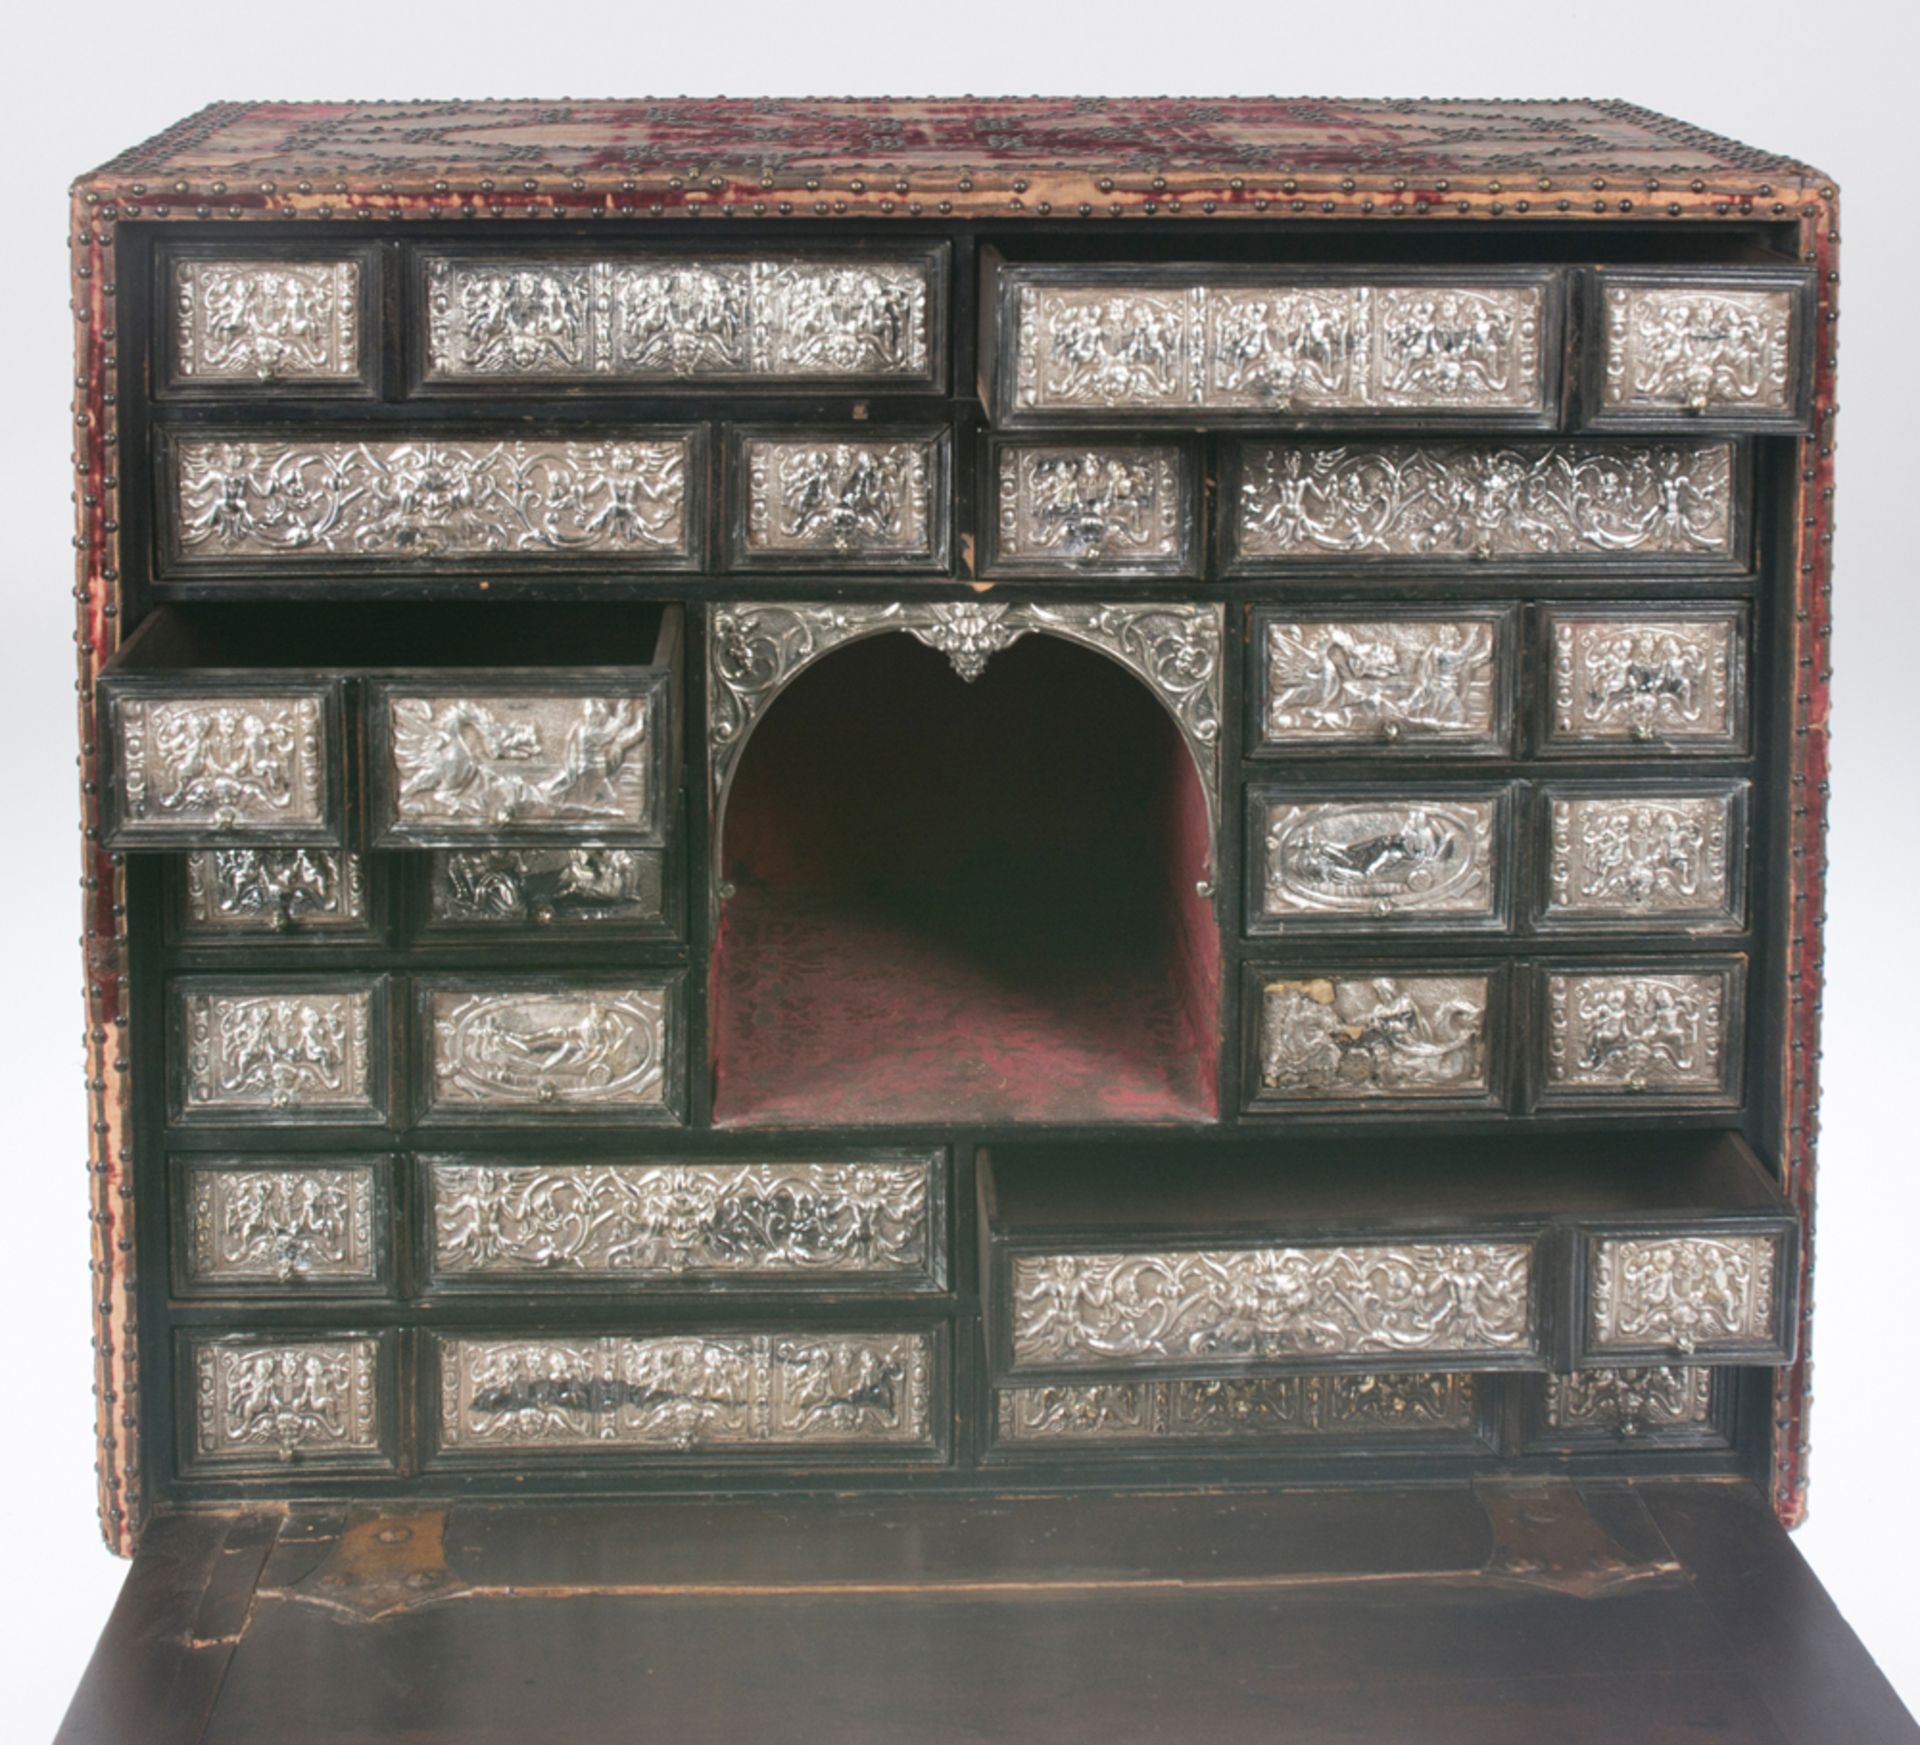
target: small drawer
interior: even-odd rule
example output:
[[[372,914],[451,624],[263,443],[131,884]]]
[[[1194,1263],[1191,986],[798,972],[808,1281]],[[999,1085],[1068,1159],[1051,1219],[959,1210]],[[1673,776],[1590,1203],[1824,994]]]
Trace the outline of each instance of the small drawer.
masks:
[[[678,932],[668,899],[668,854],[663,850],[577,844],[566,846],[517,848],[478,846],[432,851],[416,861],[423,887],[419,911],[421,936],[514,942],[533,939],[670,939]]]
[[[1246,930],[1255,935],[1330,930],[1371,933],[1384,928],[1426,931],[1501,930],[1510,912],[1513,788],[1392,785],[1337,790],[1261,784],[1248,786]]]
[[[173,1115],[182,1124],[308,1125],[313,1124],[378,1125],[388,1120],[391,1041],[389,987],[382,976],[183,977],[172,982]]]
[[[1744,913],[1748,783],[1706,784],[1551,784],[1538,791],[1535,829],[1542,883],[1537,894],[1536,925],[1544,929],[1676,929],[1691,935],[1739,930]]]
[[[1547,682],[1541,686],[1540,748],[1544,755],[1724,756],[1744,753],[1749,735],[1748,678],[1749,614],[1744,604],[1694,605],[1673,612],[1637,606],[1549,607],[1541,614]]]
[[[1291,271],[1264,265],[1007,264],[989,254],[987,297],[992,314],[986,369],[995,423],[1008,427],[1085,420],[1343,424],[1397,419],[1541,429],[1555,427],[1559,414],[1564,286],[1551,269]]]
[[[1575,1265],[1577,1365],[1583,1369],[1635,1363],[1790,1364],[1795,1354],[1799,1248],[1797,1224],[1790,1215],[1695,1220],[1652,1220],[1579,1230]]]
[[[1169,577],[1197,575],[1200,549],[1196,450],[1191,443],[1094,441],[1069,445],[995,440],[987,445],[988,490],[996,510],[985,526],[986,546],[981,573],[991,576]]]
[[[1117,1248],[1107,1251],[1001,1250],[996,1274],[997,1374],[1008,1376],[1120,1371],[1199,1374],[1378,1370],[1383,1360],[1443,1369],[1544,1368],[1546,1299],[1538,1234],[1464,1231],[1384,1241],[1288,1242],[1282,1236],[1256,1246]]]
[[[896,1292],[937,1292],[945,1285],[946,1174],[944,1153],[855,1152],[827,1159],[629,1161],[617,1158],[583,1161],[434,1155],[421,1158],[418,1202],[424,1209],[424,1275],[441,1287],[578,1287],[598,1294],[624,1286],[662,1289]]]
[[[1741,1094],[1746,962],[1743,956],[1711,959],[1654,959],[1599,965],[1546,965],[1536,972],[1536,1020],[1532,1028],[1540,1039],[1535,1103],[1543,1109],[1580,1106],[1613,1108],[1635,1101],[1717,1108],[1738,1106]]]
[[[689,570],[702,563],[707,463],[704,427],[649,425],[576,435],[486,434],[426,426],[400,436],[313,431],[289,434],[182,429],[163,432],[157,445],[163,570],[189,580],[217,579],[227,572],[361,571],[425,565],[580,567],[601,570]]]
[[[180,1296],[381,1296],[390,1291],[391,1158],[378,1156],[187,1156],[172,1159],[175,1206],[175,1290]]]
[[[948,567],[950,518],[950,437],[945,430],[873,428],[869,430],[803,433],[735,428],[728,433],[728,539],[731,566],[737,570],[806,568],[811,569],[944,572]]]
[[[414,983],[418,1109],[423,1123],[610,1122],[678,1124],[683,1118],[683,976],[641,974],[593,982],[529,976],[485,979],[424,977]]]
[[[1516,621],[1514,608],[1491,607],[1457,610],[1407,607],[1389,617],[1326,611],[1255,610],[1248,740],[1252,757],[1334,754],[1502,755],[1513,743]]]
[[[377,937],[382,927],[373,864],[365,854],[321,848],[229,847],[189,851],[169,864],[174,937],[197,946],[262,942],[315,944],[364,943]]]
[[[1381,1448],[1487,1450],[1495,1444],[1487,1408],[1493,1388],[1472,1374],[1357,1374],[1223,1377],[1048,1383],[998,1389],[995,1395],[996,1455],[1035,1458],[1055,1449],[1083,1455],[1098,1448],[1141,1444],[1156,1452],[1199,1454],[1270,1451],[1278,1445],[1325,1452],[1357,1444]]]
[[[847,388],[939,393],[944,387],[948,247],[939,242],[910,249],[819,249],[758,253],[734,249],[633,249],[614,254],[445,248],[419,253],[414,322],[422,340],[421,386],[428,391],[581,381],[661,392]]]
[[[395,1355],[391,1334],[345,1332],[314,1335],[275,1333],[179,1336],[179,1399],[193,1405],[182,1413],[182,1473],[186,1477],[263,1476],[287,1479],[308,1471],[390,1471],[395,1468],[398,1419]]]
[[[1698,1365],[1659,1365],[1591,1368],[1570,1374],[1527,1378],[1523,1383],[1523,1448],[1528,1453],[1618,1451],[1624,1444],[1649,1449],[1721,1449],[1731,1446],[1735,1372]]]
[[[691,1330],[647,1336],[467,1334],[432,1337],[438,1372],[438,1449],[444,1459],[512,1465],[529,1456],[645,1456],[709,1461],[732,1456],[937,1459],[946,1412],[943,1337],[932,1329],[808,1331]]]
[[[325,393],[369,398],[376,390],[380,359],[378,251],[370,248],[317,250],[307,248],[241,253],[216,249],[170,248],[159,251],[163,329],[158,345],[165,391],[178,394],[237,396]]]
[[[1267,1110],[1390,1111],[1397,1106],[1455,1105],[1485,1110],[1502,1107],[1505,1093],[1506,970],[1495,963],[1449,963],[1421,968],[1383,965],[1248,967],[1243,1025],[1249,1044],[1247,1109],[1251,1114]]]
[[[1814,279],[1808,271],[1736,268],[1720,270],[1592,268],[1582,276],[1585,343],[1580,401],[1583,426],[1590,428],[1638,427],[1799,431],[1810,423],[1814,324]]]
[[[1738,572],[1746,568],[1750,543],[1750,462],[1743,448],[1730,440],[1595,440],[1576,442],[1241,442],[1229,446],[1221,515],[1224,559],[1230,573],[1278,574],[1332,566],[1349,572],[1484,565],[1527,569],[1602,566]]]
[[[373,840],[376,847],[455,847],[567,840],[631,847],[661,847],[666,839],[678,762],[672,676],[666,669],[651,667],[532,673],[521,670],[438,672],[414,678],[378,678],[367,683],[369,779]]]
[[[106,844],[112,849],[217,847],[240,842],[339,848],[345,843],[347,809],[338,685],[265,673],[166,675],[109,671],[98,682],[107,743]]]

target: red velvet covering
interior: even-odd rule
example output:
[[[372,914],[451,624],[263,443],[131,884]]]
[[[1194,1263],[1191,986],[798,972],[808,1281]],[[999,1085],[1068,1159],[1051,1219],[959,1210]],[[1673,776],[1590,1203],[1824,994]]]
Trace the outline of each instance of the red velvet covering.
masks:
[[[761,721],[741,760],[728,812],[725,869],[735,887],[716,946],[713,1015],[717,1122],[729,1124],[1196,1121],[1216,1112],[1219,941],[1208,904],[1194,889],[1205,855],[1205,809],[1185,744],[1150,690],[1105,657],[1037,635],[996,656],[977,683],[964,684],[941,656],[897,634],[844,648],[801,676]]]

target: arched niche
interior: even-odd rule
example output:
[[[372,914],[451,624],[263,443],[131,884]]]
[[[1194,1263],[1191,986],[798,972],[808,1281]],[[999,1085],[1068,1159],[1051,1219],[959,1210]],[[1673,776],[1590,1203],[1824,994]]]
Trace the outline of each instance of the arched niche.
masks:
[[[1025,1122],[1107,1124],[1211,1119],[1217,1112],[1221,953],[1212,877],[1218,831],[1219,611],[1214,607],[946,605],[726,607],[716,613],[708,660],[716,927],[709,1026],[717,1123],[729,1126]]]

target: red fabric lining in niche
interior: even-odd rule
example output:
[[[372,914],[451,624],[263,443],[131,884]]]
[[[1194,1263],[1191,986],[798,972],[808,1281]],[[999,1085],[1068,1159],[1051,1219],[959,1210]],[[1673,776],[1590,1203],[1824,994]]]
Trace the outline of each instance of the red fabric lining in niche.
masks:
[[[728,808],[725,871],[735,887],[715,949],[712,1014],[717,1123],[735,1125],[838,1123],[1164,1122],[1212,1118],[1216,1111],[1220,944],[1208,903],[1194,889],[1206,851],[1204,800],[1183,740],[1151,692],[1104,656],[1037,634],[1000,653],[970,686],[937,653],[891,633],[838,651],[801,675],[760,722],[743,755]]]

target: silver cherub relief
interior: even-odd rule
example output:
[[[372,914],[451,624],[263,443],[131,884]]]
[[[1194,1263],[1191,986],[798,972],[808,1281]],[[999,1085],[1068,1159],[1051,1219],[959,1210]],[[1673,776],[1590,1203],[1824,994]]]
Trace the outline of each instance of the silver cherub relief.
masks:
[[[1379,974],[1355,973],[1269,981],[1261,993],[1259,1047],[1261,1092],[1274,1099],[1347,1100],[1483,1095],[1489,1091],[1488,977],[1484,975]]]
[[[1554,973],[1546,977],[1547,1077],[1549,1090],[1689,1093],[1718,1093],[1725,1088],[1731,976],[1725,971],[1638,970]]]
[[[743,457],[747,473],[746,542],[748,553],[839,554],[851,557],[930,558],[934,554],[932,484],[934,439],[835,441],[754,437],[744,440]]]
[[[355,259],[300,260],[176,259],[173,268],[175,299],[174,373],[179,382],[351,382],[359,376],[360,263]]]
[[[1550,620],[1552,734],[1559,742],[1697,745],[1734,745],[1743,737],[1740,629],[1733,616],[1582,617],[1555,612]]]
[[[1730,918],[1732,895],[1729,883],[1733,801],[1728,793],[1692,795],[1623,794],[1551,797],[1548,810],[1549,847],[1547,916],[1557,918]]]
[[[128,822],[138,826],[259,832],[276,828],[291,831],[325,825],[329,800],[322,697],[316,694],[242,696],[230,694],[165,701],[126,696],[115,704],[119,777]]]
[[[1010,443],[999,451],[999,516],[996,560],[1012,564],[1111,567],[1178,564],[1185,544],[1182,452],[1179,448],[1126,445],[1063,447]]]
[[[1589,1344],[1596,1352],[1617,1348],[1669,1350],[1684,1358],[1728,1346],[1764,1345],[1773,1342],[1780,1243],[1776,1236],[1758,1234],[1721,1236],[1690,1235],[1609,1238],[1595,1243],[1589,1301]]]
[[[194,1446],[195,1461],[206,1463],[259,1464],[286,1461],[317,1462],[361,1458],[379,1454],[378,1347],[372,1339],[292,1339],[278,1343],[209,1339],[192,1342],[192,1364],[196,1394]]]
[[[1790,412],[1794,395],[1792,346],[1797,294],[1789,289],[1744,289],[1710,286],[1613,285],[1606,290],[1604,403],[1607,408],[1673,410],[1702,414],[1717,410]]]
[[[258,992],[188,986],[180,996],[184,1053],[183,1090],[185,1115],[295,1112],[374,1116],[372,1042],[374,994],[371,987],[320,991],[276,991],[267,983]]]
[[[189,1211],[189,1275],[197,1284],[268,1283],[284,1286],[375,1280],[379,1268],[374,1235],[376,1184],[372,1163],[317,1166],[191,1167],[186,1176]]]
[[[249,847],[193,851],[184,858],[184,891],[187,925],[192,931],[223,934],[304,930],[345,930],[363,928],[367,919],[365,864],[360,855],[315,848],[272,849]]]

